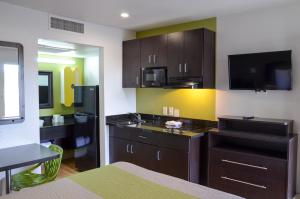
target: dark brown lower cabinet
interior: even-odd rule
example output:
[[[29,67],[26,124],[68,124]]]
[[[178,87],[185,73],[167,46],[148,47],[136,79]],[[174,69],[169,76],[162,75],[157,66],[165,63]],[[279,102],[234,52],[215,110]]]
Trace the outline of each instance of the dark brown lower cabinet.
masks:
[[[110,163],[121,161],[129,162],[145,168],[172,176],[187,180],[192,182],[199,183],[200,175],[199,177],[200,169],[200,142],[201,136],[191,137],[172,135],[164,133],[152,132],[152,131],[128,127],[122,127],[110,126]]]
[[[157,171],[165,174],[178,177],[184,179],[189,179],[189,173],[187,172],[189,169],[188,158],[189,154],[184,151],[180,150],[175,150],[164,148],[159,148],[159,158]]]
[[[146,144],[135,142],[134,141],[132,145],[133,147],[131,163],[135,164],[147,169],[154,170],[156,169],[157,156],[157,152],[159,149],[155,146],[153,146]]]
[[[116,138],[112,138],[109,140],[110,146],[110,161],[112,162],[116,162],[116,160],[121,161],[129,162],[131,161],[130,148],[129,150],[130,144],[128,141],[121,139]]]

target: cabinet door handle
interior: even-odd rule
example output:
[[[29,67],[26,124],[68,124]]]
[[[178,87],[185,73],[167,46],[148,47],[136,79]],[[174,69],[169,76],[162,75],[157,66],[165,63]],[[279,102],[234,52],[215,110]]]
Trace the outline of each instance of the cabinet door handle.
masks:
[[[139,85],[139,76],[136,76],[136,85]]]
[[[259,188],[263,189],[267,189],[267,187],[265,186],[255,184],[243,181],[237,180],[238,179],[229,178],[225,176],[221,176],[222,179],[235,182],[248,185]]]
[[[184,71],[186,74],[187,70],[187,63],[185,63],[184,66]]]
[[[157,159],[158,161],[161,160],[160,157],[160,151],[157,151]]]
[[[133,151],[133,145],[131,145],[130,152],[131,154],[135,153]]]
[[[137,136],[142,139],[147,139],[147,137],[143,136]]]
[[[156,55],[154,53],[153,57],[153,61],[155,65],[156,63]]]
[[[226,160],[227,159],[223,159],[220,161],[232,164],[240,165],[243,166],[255,168],[264,170],[268,170],[268,168],[267,167],[263,167],[249,164],[242,163],[234,161]]]
[[[145,68],[142,68],[141,71],[140,75],[141,81],[141,87],[145,87],[144,82],[144,72]]]
[[[129,153],[129,144],[127,144],[126,147],[126,152]]]
[[[182,66],[183,65],[179,64],[179,73],[183,72],[182,71]]]
[[[149,55],[148,58],[148,63],[151,64],[152,59],[152,55]]]

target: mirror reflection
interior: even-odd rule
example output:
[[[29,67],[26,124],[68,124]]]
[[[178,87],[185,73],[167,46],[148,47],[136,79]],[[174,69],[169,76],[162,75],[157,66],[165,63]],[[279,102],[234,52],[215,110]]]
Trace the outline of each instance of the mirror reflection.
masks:
[[[20,53],[22,48],[19,44],[7,42],[0,42],[0,124],[5,123],[16,122],[15,120],[19,119],[23,119],[23,114],[21,108],[22,105],[21,89],[22,86],[20,81],[22,72],[21,73],[22,62],[20,65],[20,57],[24,57]]]
[[[53,108],[53,95],[52,76],[53,76],[52,72],[40,71],[39,72],[38,78],[39,92],[39,104],[41,109],[44,108]]]
[[[14,117],[19,116],[19,78],[18,53],[17,49],[13,48],[4,47],[0,47],[1,64],[0,65],[0,117]]]

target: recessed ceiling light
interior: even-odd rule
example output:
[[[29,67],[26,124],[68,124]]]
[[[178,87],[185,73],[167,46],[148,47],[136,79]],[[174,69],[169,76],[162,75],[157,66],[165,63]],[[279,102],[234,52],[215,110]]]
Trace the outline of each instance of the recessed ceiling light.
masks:
[[[123,12],[123,14],[122,12],[120,16],[123,18],[128,18],[129,16],[129,14],[125,12]]]

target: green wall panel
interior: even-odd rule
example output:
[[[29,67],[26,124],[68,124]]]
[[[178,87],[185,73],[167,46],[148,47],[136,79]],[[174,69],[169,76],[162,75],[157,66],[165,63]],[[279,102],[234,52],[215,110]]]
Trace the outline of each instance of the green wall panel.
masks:
[[[144,113],[153,114],[157,114],[162,115],[162,106],[171,106],[180,110],[180,116],[185,117],[199,119],[216,120],[215,102],[216,104],[216,93],[215,89],[161,89],[139,88],[136,95],[137,107],[137,112]],[[202,28],[206,28],[216,32],[216,25],[217,21],[215,17],[207,19],[174,25],[156,28],[136,33],[137,38],[141,38],[175,32],[188,30]]]

